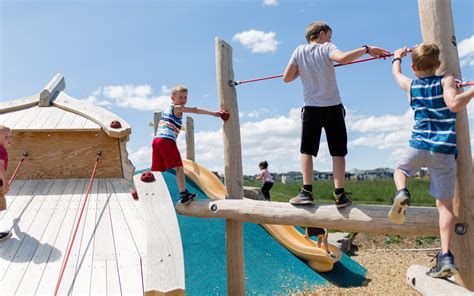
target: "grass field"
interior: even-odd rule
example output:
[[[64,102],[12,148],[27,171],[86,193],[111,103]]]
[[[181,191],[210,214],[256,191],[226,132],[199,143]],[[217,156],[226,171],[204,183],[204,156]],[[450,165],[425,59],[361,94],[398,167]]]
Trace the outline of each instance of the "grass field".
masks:
[[[383,179],[371,181],[346,181],[345,190],[352,193],[353,201],[354,204],[384,204],[389,205],[391,197],[395,191],[395,186],[392,179]],[[411,205],[422,206],[435,206],[435,199],[429,195],[429,179],[426,178],[422,179],[410,179],[408,188],[412,196]],[[301,183],[285,184],[276,182],[270,192],[272,201],[280,201],[285,202],[297,195],[302,185]],[[313,183],[313,192],[316,203],[332,203],[333,181],[319,181]],[[258,181],[244,181],[244,186],[262,187],[262,183]]]

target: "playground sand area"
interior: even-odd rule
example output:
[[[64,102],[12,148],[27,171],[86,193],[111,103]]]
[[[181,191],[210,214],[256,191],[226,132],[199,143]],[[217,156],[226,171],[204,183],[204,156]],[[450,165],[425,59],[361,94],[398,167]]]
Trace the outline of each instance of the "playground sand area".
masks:
[[[423,239],[412,237],[390,237],[383,235],[374,235],[358,234],[353,241],[354,249],[353,254],[350,254],[352,258],[367,268],[367,286],[348,288],[340,288],[332,285],[328,287],[321,288],[309,289],[305,292],[294,295],[398,295],[420,295],[416,291],[407,284],[405,278],[406,272],[410,265],[417,264],[427,266],[433,265],[432,256],[437,252],[425,249],[440,248],[440,243],[438,238],[433,239]],[[409,251],[412,249],[421,249],[416,251]]]

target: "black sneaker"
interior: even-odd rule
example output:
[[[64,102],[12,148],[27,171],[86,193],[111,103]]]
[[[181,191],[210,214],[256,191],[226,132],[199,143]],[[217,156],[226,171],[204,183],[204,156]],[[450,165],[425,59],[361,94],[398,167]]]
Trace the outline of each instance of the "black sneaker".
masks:
[[[336,194],[334,193],[335,204],[337,208],[343,208],[351,205],[352,204],[351,193],[347,192],[344,192],[340,194]]]
[[[185,191],[180,193],[180,202],[185,205],[190,203],[190,202],[194,200],[194,198],[198,195],[194,193],[190,193],[187,189]]]
[[[407,188],[397,191],[395,194],[392,198],[392,207],[388,214],[388,217],[392,223],[396,224],[400,224],[404,223],[405,219],[405,213],[410,204],[410,194]]]
[[[12,236],[12,232],[10,231],[6,231],[8,232],[0,232],[0,242],[6,241],[7,240]]]
[[[436,262],[435,266],[430,269],[427,273],[427,275],[428,275],[435,278],[442,278],[446,279],[456,274],[458,271],[455,265],[454,264],[454,258],[451,252],[449,250],[448,253],[444,254],[438,253],[436,257]]]
[[[292,198],[289,202],[294,205],[311,204],[313,201],[313,197],[312,192],[308,191],[303,188],[302,187],[298,196]]]

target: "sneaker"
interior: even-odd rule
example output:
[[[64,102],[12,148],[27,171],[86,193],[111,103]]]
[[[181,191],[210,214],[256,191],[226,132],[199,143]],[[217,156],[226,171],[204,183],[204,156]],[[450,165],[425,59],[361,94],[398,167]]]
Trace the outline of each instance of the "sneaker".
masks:
[[[347,192],[343,192],[343,193],[337,195],[334,193],[335,204],[337,208],[343,208],[351,205],[352,204],[351,193]]]
[[[194,200],[194,198],[198,195],[194,193],[190,193],[187,189],[185,191],[180,193],[180,202],[185,205],[190,203],[190,202]]]
[[[298,196],[292,198],[289,202],[294,205],[310,204],[313,203],[313,197],[312,192],[309,191],[304,189],[305,188],[301,188],[300,193]]]
[[[388,216],[391,222],[395,224],[400,224],[404,223],[405,219],[405,214],[406,210],[410,204],[410,194],[408,190],[406,189],[402,189],[398,191],[397,191],[393,197],[392,198],[392,207],[389,212]]]
[[[0,242],[3,242],[7,240],[12,236],[12,232],[10,231],[6,231],[8,232],[0,232]]]
[[[452,276],[458,272],[457,268],[454,264],[454,258],[451,252],[449,250],[448,253],[444,254],[438,253],[436,257],[436,262],[435,266],[430,269],[427,273],[427,275],[428,275],[435,278],[442,278],[446,279]]]

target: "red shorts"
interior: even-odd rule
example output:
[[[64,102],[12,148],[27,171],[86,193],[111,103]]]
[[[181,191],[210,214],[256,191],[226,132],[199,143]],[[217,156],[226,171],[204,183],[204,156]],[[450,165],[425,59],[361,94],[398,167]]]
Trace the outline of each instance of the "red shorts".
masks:
[[[151,171],[159,171],[163,172],[170,169],[183,166],[182,160],[178,149],[176,143],[172,140],[164,138],[154,138],[152,145],[152,164]]]

